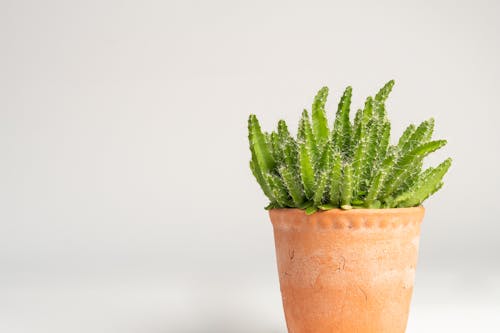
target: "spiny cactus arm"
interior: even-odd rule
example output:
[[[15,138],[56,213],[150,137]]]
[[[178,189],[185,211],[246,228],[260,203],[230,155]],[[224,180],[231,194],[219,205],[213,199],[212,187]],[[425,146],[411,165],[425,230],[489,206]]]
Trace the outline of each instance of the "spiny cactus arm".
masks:
[[[275,165],[275,161],[271,153],[264,134],[262,132],[257,117],[254,115],[250,115],[248,122],[249,138],[250,148],[252,152],[253,157],[255,157],[255,162],[258,166],[263,174],[265,174],[273,169]]]
[[[353,174],[353,190],[355,199],[358,199],[358,195],[364,190],[366,180],[365,177],[365,166],[367,165],[367,161],[370,157],[368,151],[374,139],[370,136],[371,131],[376,131],[376,120],[373,116],[373,108],[374,106],[372,97],[368,97],[363,110],[360,115],[361,119],[358,119],[358,127],[357,127],[359,139],[356,141],[354,151],[352,168]]]
[[[394,156],[389,154],[385,159],[375,175],[367,194],[366,198],[365,203],[368,208],[372,208],[375,202],[378,198],[386,178],[394,164]]]
[[[360,186],[361,182],[364,163],[364,158],[366,153],[367,139],[365,136],[362,136],[356,145],[352,161],[352,167],[350,168],[352,172],[352,189],[355,196],[360,190]]]
[[[361,137],[361,127],[363,115],[363,110],[359,108],[355,114],[355,116],[352,128],[352,137],[351,146],[354,147]]]
[[[366,127],[368,123],[369,123],[373,116],[374,104],[373,98],[370,96],[368,97],[367,97],[363,111],[362,122],[363,126]]]
[[[353,196],[353,175],[352,166],[349,164],[345,164],[343,170],[342,182],[341,193],[341,208],[344,209],[350,209],[352,208],[351,203]]]
[[[281,163],[283,161],[284,155],[283,149],[279,135],[275,132],[272,132],[269,137],[271,148],[272,155],[274,159],[277,164]]]
[[[299,142],[303,142],[306,144],[314,161],[318,155],[318,148],[312,128],[311,123],[308,112],[304,108],[301,119],[299,122],[298,139]]]
[[[253,174],[264,193],[268,198],[271,202],[274,202],[275,200],[273,193],[267,181],[264,177],[255,161],[256,160],[251,160],[250,163],[250,168]]]
[[[304,109],[301,115],[301,117],[299,121],[297,133],[297,140],[302,142],[305,141],[306,131],[306,124],[308,120],[308,113],[306,109]]]
[[[427,127],[427,129],[424,134],[422,140],[422,142],[427,142],[431,140],[434,130],[435,122],[434,118],[430,118],[426,121],[428,122]]]
[[[404,146],[406,145],[408,141],[411,137],[415,131],[416,128],[414,124],[410,124],[405,130],[401,136],[400,137],[398,141],[397,148],[398,146],[398,151],[402,151]]]
[[[286,207],[290,205],[288,192],[280,177],[277,176],[273,174],[268,174],[267,179],[271,189],[276,202],[277,202],[279,206],[284,207]]]
[[[280,155],[281,159],[280,162],[284,161],[285,155],[285,148],[287,143],[293,139],[290,134],[287,126],[285,121],[282,119],[278,121],[277,131],[277,135],[276,133],[279,148],[281,156]]]
[[[386,109],[385,108],[385,104],[382,103],[378,101],[374,100],[373,102],[373,106],[374,110],[373,118],[375,118],[379,124],[384,123],[389,121],[387,117]]]
[[[380,163],[384,160],[387,154],[388,149],[390,140],[390,137],[391,125],[389,121],[385,121],[382,126],[382,130],[380,131],[380,135],[378,139],[378,143],[376,155],[376,158],[374,162],[374,168],[377,168]]]
[[[265,176],[273,167],[274,169],[275,162],[270,151],[265,135],[261,130],[260,125],[255,115],[250,115],[248,123],[250,149],[251,151],[252,159],[250,165],[251,170],[266,196],[273,202],[275,199],[271,189]]]
[[[370,176],[367,174],[371,172],[371,166],[368,161],[370,157],[369,149],[373,149],[373,138],[370,134],[370,131],[363,130],[367,133],[362,135],[355,148],[354,154],[352,160],[352,180],[353,194],[355,199],[358,199],[358,196],[365,192],[366,186],[369,181]]]
[[[396,147],[396,152],[400,160],[401,159],[408,154],[411,150],[428,141],[432,133],[434,124],[434,120],[432,118],[422,122],[417,128],[412,124],[407,127],[401,136]],[[409,166],[406,175],[410,175],[416,173],[414,172],[420,173],[421,168],[420,163],[415,163],[411,166]],[[388,179],[392,179],[396,170],[394,169]]]
[[[422,122],[416,129],[411,136],[406,142],[403,146],[401,150],[401,155],[403,155],[410,151],[419,145],[420,145],[429,141],[432,135],[434,127],[434,120],[435,119],[431,118]]]
[[[289,132],[286,122],[282,119],[278,121],[278,134],[281,142],[283,143],[292,138]]]
[[[295,173],[288,168],[282,166],[279,170],[281,176],[284,184],[286,187],[290,195],[295,206],[300,206],[304,201],[304,194],[301,182],[296,178]]]
[[[318,143],[321,144],[328,139],[329,133],[328,123],[325,110],[325,105],[328,95],[329,91],[327,87],[322,87],[318,92],[314,99],[312,107],[312,122],[313,132]]]
[[[315,164],[315,170],[320,171],[329,169],[333,153],[333,147],[329,138],[324,144],[322,148],[321,153],[318,159]]]
[[[297,171],[297,145],[295,140],[290,134],[287,126],[285,120],[280,120],[278,123],[278,135],[281,148],[282,158],[282,163],[290,170]]]
[[[400,207],[398,208],[408,207],[412,207],[420,205],[429,197],[438,191],[443,187],[444,183],[445,182],[441,182],[438,184],[428,192],[424,195],[423,194],[421,199],[411,198],[407,201],[397,204],[399,205],[394,205],[394,207]]]
[[[385,193],[386,197],[392,195],[401,185],[405,178],[419,168],[423,159],[429,154],[443,147],[448,142],[445,140],[435,140],[422,144],[406,154],[399,159],[394,167],[389,179],[386,182]]]
[[[417,185],[418,184],[414,184],[414,188],[410,189],[407,190],[395,196],[395,198],[391,198],[387,201],[390,202],[393,207],[404,207],[404,205],[401,205],[401,203],[413,197],[415,188]]]
[[[315,179],[315,174],[313,166],[313,160],[308,147],[305,143],[300,143],[299,154],[300,173],[303,186],[305,194],[307,199],[311,199],[314,193]]]
[[[391,80],[385,84],[379,91],[376,95],[375,98],[375,100],[380,102],[383,103],[384,103],[392,90],[393,87],[395,82],[393,81],[395,80]]]
[[[328,174],[325,170],[319,177],[319,178],[315,191],[313,198],[314,206],[320,206],[323,202],[323,200],[325,196],[325,192],[327,185],[328,178]]]
[[[352,89],[349,85],[345,90],[339,102],[332,133],[332,141],[335,146],[342,152],[347,155],[350,147],[352,131],[349,113],[350,113],[350,107],[352,95]]]
[[[431,195],[438,191],[443,185],[442,179],[447,172],[451,165],[452,160],[449,158],[435,168],[429,168],[423,172],[414,187],[396,197],[394,201],[394,205],[402,207],[409,207],[419,205]]]
[[[283,151],[283,156],[284,160],[283,162],[287,169],[288,169],[297,174],[299,169],[298,168],[298,146],[294,139],[290,138],[289,140],[285,142],[285,145]]]
[[[340,198],[342,182],[342,159],[340,153],[335,153],[333,156],[330,179],[329,198],[330,204],[336,207],[340,207]]]
[[[274,158],[273,144],[272,143],[271,137],[271,133],[267,132],[263,132],[264,138],[264,140],[268,147],[268,149],[272,157]]]
[[[386,181],[384,188],[384,192],[385,198],[390,197],[397,190],[404,180],[408,173],[415,169],[414,165],[419,164],[422,159],[429,154],[439,149],[444,146],[448,142],[445,140],[435,140],[423,144],[415,148],[404,156],[400,158],[394,167],[392,172],[390,176]]]
[[[394,197],[396,197],[400,194],[407,191],[415,185],[418,180],[421,176],[422,173],[423,161],[421,160],[414,163],[411,166],[411,170],[408,170],[407,175],[402,183],[399,187],[393,194]]]
[[[380,143],[379,139],[382,128],[382,124],[378,123],[373,118],[368,125],[368,134],[367,132],[368,140],[366,150],[366,154],[363,162],[362,169],[361,179],[360,184],[362,188],[362,191],[366,190],[366,187],[368,187],[372,180],[372,176],[375,171],[374,167],[377,156],[377,154]]]
[[[269,144],[270,140],[270,133],[266,131],[261,132],[264,134],[265,141]]]
[[[353,175],[353,189],[355,198],[357,198],[357,194],[361,191],[364,184],[364,179],[363,179],[367,156],[367,152],[370,142],[370,132],[372,125],[376,122],[373,118],[373,101],[372,97],[368,97],[365,103],[365,106],[363,110],[357,112],[354,123],[355,127],[355,131],[354,150],[352,159],[353,161],[352,167]]]

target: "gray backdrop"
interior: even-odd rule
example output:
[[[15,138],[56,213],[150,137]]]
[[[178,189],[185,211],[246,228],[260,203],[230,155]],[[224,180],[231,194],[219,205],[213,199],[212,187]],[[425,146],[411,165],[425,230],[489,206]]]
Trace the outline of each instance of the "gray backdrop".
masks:
[[[421,253],[408,332],[470,331],[499,332],[500,258],[498,204],[499,166],[500,3],[495,1],[363,1],[286,2],[256,1],[2,1],[0,10],[0,332],[106,332],[271,333],[285,332],[276,269],[271,225],[263,208],[267,204],[248,168],[247,114],[256,113],[265,129],[271,129],[281,117],[295,129],[302,108],[309,107],[316,91],[325,84],[331,88],[330,117],[345,85],[353,85],[355,107],[392,77],[397,83],[387,105],[395,139],[409,122],[419,122],[433,115],[436,119],[436,137],[449,139],[449,145],[427,161],[433,165],[450,155],[455,159],[443,189],[425,204],[427,211],[422,231]]]

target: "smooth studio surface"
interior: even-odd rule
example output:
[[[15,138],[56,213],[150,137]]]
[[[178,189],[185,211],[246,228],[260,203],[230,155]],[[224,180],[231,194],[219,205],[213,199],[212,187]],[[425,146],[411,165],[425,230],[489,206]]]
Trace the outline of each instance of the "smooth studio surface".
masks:
[[[421,226],[420,253],[407,332],[500,332],[500,290],[500,219],[495,210],[498,205],[500,146],[498,99],[500,83],[500,2],[488,1],[423,1],[408,3],[393,1],[122,1],[2,0],[0,10],[0,331],[11,333],[132,333],[282,333],[286,332],[279,288],[272,227],[264,207],[267,203],[248,167],[247,116],[256,113],[264,130],[271,130],[281,117],[294,129],[303,108],[309,108],[316,91],[325,84],[331,88],[331,102],[327,102],[330,120],[344,87],[352,84],[354,109],[389,79],[397,81],[387,105],[395,139],[409,122],[417,123],[434,115],[436,120],[435,137],[449,140],[446,148],[428,159],[431,166],[451,155],[454,160],[442,190],[425,203],[426,215]]]

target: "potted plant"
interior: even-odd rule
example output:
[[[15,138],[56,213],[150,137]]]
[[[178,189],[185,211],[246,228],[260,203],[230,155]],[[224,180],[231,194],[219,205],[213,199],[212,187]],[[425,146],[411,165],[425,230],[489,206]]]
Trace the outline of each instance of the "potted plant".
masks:
[[[285,122],[280,119],[276,132],[263,132],[255,115],[250,115],[248,123],[251,156],[250,169],[270,202],[267,207],[273,226],[281,292],[287,325],[289,333],[374,332],[396,333],[405,331],[412,292],[418,252],[420,226],[424,213],[422,202],[442,187],[442,179],[452,163],[449,158],[437,166],[423,170],[423,158],[445,145],[446,140],[431,140],[434,124],[434,119],[425,120],[419,126],[409,125],[395,145],[390,143],[390,123],[386,115],[385,102],[395,82],[390,80],[374,97],[368,97],[363,108],[358,110],[352,123],[350,117],[351,87],[346,88],[339,102],[333,127],[329,128],[325,110],[328,88],[321,88],[314,99],[310,119],[307,109],[303,111],[296,138],[292,137]]]

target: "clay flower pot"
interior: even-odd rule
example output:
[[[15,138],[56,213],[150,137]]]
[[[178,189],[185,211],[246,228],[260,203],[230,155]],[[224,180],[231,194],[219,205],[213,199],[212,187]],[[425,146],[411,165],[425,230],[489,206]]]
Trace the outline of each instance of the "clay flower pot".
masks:
[[[306,215],[301,209],[274,209],[269,212],[273,226],[281,291],[286,320],[289,333],[369,333],[403,333],[406,328],[417,260],[420,226],[424,213],[424,207],[412,207],[414,208],[333,210]]]

